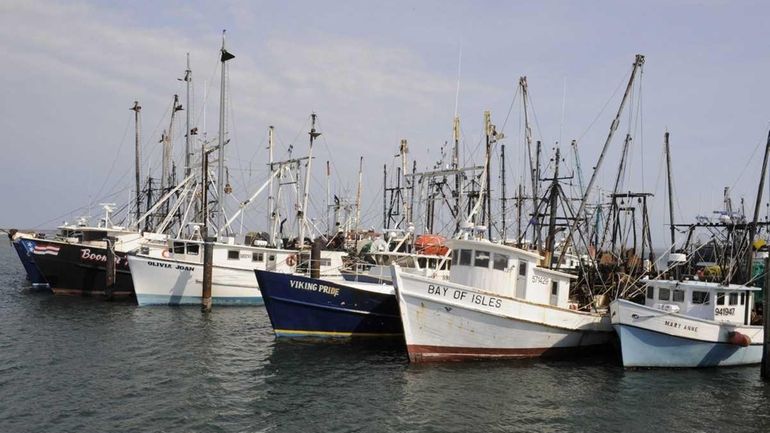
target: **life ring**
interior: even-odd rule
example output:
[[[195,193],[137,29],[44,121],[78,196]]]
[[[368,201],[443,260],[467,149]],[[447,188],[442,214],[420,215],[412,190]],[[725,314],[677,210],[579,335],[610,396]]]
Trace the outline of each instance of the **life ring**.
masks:
[[[292,266],[294,266],[296,263],[296,255],[292,254],[293,255],[289,255],[286,260],[287,265]]]
[[[164,249],[161,254],[162,257],[165,258],[170,258],[171,255],[168,249]]]

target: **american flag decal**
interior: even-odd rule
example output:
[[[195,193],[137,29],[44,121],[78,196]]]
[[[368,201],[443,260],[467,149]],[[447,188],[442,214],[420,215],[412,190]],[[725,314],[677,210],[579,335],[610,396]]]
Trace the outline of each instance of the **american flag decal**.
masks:
[[[37,255],[58,255],[59,250],[60,248],[56,246],[50,245],[35,245],[33,253]]]

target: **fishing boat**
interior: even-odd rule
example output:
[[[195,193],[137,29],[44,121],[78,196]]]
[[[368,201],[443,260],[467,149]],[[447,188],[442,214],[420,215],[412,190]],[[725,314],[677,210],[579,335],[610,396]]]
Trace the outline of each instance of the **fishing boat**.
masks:
[[[256,276],[276,337],[304,338],[309,337],[334,338],[381,337],[401,336],[403,332],[394,289],[389,277],[385,279],[374,278],[369,272],[362,275],[366,278],[357,279],[355,275],[351,279],[349,274],[343,279],[320,275],[314,278],[305,276],[259,270],[255,270]],[[405,271],[441,278],[447,274],[450,260],[447,256],[432,256],[393,252],[387,262],[392,263],[403,263]],[[435,266],[428,268],[417,266],[423,257]],[[377,252],[379,258],[388,256],[388,252]]]
[[[756,296],[763,289],[751,286],[760,275],[754,274],[754,249],[762,257],[761,247],[764,243],[754,238],[762,224],[759,219],[767,164],[770,157],[770,131],[767,139],[762,171],[759,180],[753,219],[749,223],[743,213],[734,211],[727,187],[724,191],[724,210],[717,212],[718,220],[698,216],[696,224],[689,225],[689,234],[683,248],[669,256],[673,277],[644,280],[643,292],[644,304],[618,298],[610,303],[611,321],[619,337],[623,366],[628,367],[709,367],[754,364],[761,362],[764,336],[763,326],[752,326],[752,314]],[[703,269],[693,269],[692,263],[703,262],[703,252],[689,251],[692,234],[696,227],[708,228],[710,241],[706,244],[716,252],[713,272]],[[669,135],[666,131],[665,140],[669,178],[668,196],[671,204],[672,200]],[[676,245],[674,217],[671,210],[671,244]],[[701,281],[704,277],[712,281]]]
[[[35,255],[36,241],[39,236],[35,233],[20,232],[12,228],[8,234],[10,240],[25,270],[27,280],[31,283],[32,287],[36,289],[49,289],[49,285],[45,278],[38,268],[34,259]]]
[[[395,296],[391,285],[376,283],[357,282],[326,279],[266,271],[256,270],[256,278],[261,289],[265,305],[276,337],[281,338],[347,338],[370,337],[395,337],[403,335]]]
[[[543,258],[536,253],[479,239],[457,239],[448,241],[452,251],[452,263],[448,281],[409,274],[396,265],[392,266],[393,278],[410,361],[415,362],[516,358],[556,355],[575,349],[591,348],[608,343],[612,334],[612,328],[607,314],[599,311],[585,311],[584,307],[570,301],[569,288],[572,275],[538,266]]]
[[[372,239],[358,251],[355,262],[342,273],[343,279],[324,275],[315,269],[316,261],[310,260],[311,267],[310,276],[302,276],[255,270],[256,276],[275,335],[279,338],[321,338],[400,337],[403,333],[389,268],[392,263],[400,263],[405,271],[440,278],[448,274],[450,262],[447,249],[443,247],[444,237],[427,233],[415,237],[414,226],[409,219],[406,203],[398,200],[391,200],[401,206],[404,219],[397,222],[395,227],[387,227],[393,210],[384,210],[385,235]],[[399,154],[402,166],[406,166],[406,144],[402,141]],[[402,189],[405,182],[400,182],[397,196],[404,197]],[[384,188],[384,194],[395,190]]]
[[[88,226],[83,219],[75,224],[66,224],[59,227],[57,235],[52,238],[35,238],[32,253],[36,267],[55,294],[118,297],[133,297],[134,292],[126,254],[150,242],[163,242],[165,235],[150,233],[141,233],[111,224],[109,218],[110,208],[106,206],[106,223],[95,226]],[[114,276],[108,279],[108,261],[114,261]]]
[[[392,285],[390,266],[395,263],[413,273],[428,276],[436,275],[437,270],[448,271],[449,263],[449,249],[445,246],[446,240],[443,236],[432,234],[415,236],[410,232],[391,231],[388,235],[388,242],[380,238],[375,239],[366,246],[366,252],[359,254],[362,259],[351,267],[342,270],[342,276],[346,281],[372,283]],[[414,239],[414,247],[410,249],[411,245],[410,239]],[[448,272],[442,273],[448,277]]]
[[[162,246],[147,246],[137,253],[128,255],[138,306],[160,305],[201,305],[204,245],[202,239],[192,240],[175,239]],[[232,237],[212,244],[212,302],[217,305],[262,305],[263,298],[253,274],[255,269],[268,270],[280,273],[293,273],[304,266],[303,261],[307,256],[297,251],[259,246],[236,244]],[[339,277],[345,251],[323,251],[321,267],[324,273]]]
[[[619,337],[624,367],[709,367],[731,365],[755,364],[761,362],[764,331],[762,326],[751,326],[751,308],[754,304],[754,295],[760,288],[732,284],[728,285],[699,281],[649,280],[647,284],[644,305],[621,299],[614,300],[610,305],[612,323]]]

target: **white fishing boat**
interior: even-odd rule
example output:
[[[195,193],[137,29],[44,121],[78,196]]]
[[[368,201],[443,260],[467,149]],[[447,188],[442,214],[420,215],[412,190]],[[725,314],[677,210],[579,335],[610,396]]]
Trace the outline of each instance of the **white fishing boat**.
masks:
[[[751,326],[751,308],[754,304],[754,294],[760,288],[737,285],[721,285],[717,283],[697,281],[649,280],[646,285],[645,301],[644,305],[621,299],[613,301],[610,305],[612,323],[619,337],[624,367],[711,367],[715,366],[753,364],[761,362],[764,331],[762,326]]]
[[[204,246],[202,240],[171,240],[164,246],[146,246],[137,254],[129,255],[128,261],[132,276],[138,305],[200,305],[202,292]],[[291,250],[236,244],[231,237],[224,242],[214,242],[212,260],[212,302],[217,305],[261,305],[263,300],[253,273],[255,269],[286,273],[293,273],[302,268],[308,267],[304,262],[309,261],[309,254]],[[320,267],[323,276],[339,278],[345,251],[322,251]]]
[[[409,358],[413,362],[478,359],[516,358],[555,355],[568,350],[595,346],[607,343],[612,335],[612,328],[607,314],[594,311],[580,311],[580,306],[570,301],[569,292],[572,275],[538,266],[542,258],[536,253],[483,240],[451,240],[452,258],[449,282],[405,273],[395,264],[392,269]]]

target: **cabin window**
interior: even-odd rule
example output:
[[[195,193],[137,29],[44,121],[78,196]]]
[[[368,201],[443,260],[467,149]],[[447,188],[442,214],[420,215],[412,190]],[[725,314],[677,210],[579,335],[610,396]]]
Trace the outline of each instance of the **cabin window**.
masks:
[[[264,253],[258,252],[253,252],[252,255],[252,261],[255,262],[263,262],[264,260]]]
[[[692,294],[692,304],[697,304],[708,305],[710,300],[710,295],[708,292],[698,291],[693,291]]]
[[[461,250],[460,251],[460,259],[459,264],[461,265],[465,265],[469,266],[471,265],[472,255],[472,250],[469,250],[463,249]]]
[[[495,253],[494,256],[493,264],[493,268],[497,270],[504,270],[507,268],[508,260],[509,259],[507,255],[498,253]]]
[[[428,263],[428,259],[424,258],[425,257],[421,257],[417,259],[418,267],[422,269],[426,268]]]
[[[684,301],[684,291],[675,289],[674,291],[673,289],[673,302],[678,302],[683,303]]]
[[[527,262],[523,261],[520,261],[519,264],[519,275],[522,276],[526,276],[527,274]]]
[[[660,300],[669,301],[670,299],[670,289],[662,288],[659,289],[658,299]]]
[[[173,245],[173,253],[176,254],[184,254],[185,252],[185,243],[183,242],[174,242]]]
[[[741,294],[740,292],[740,305],[745,305],[745,298],[746,294],[742,292]]]
[[[738,303],[738,293],[730,293],[729,296],[729,305],[737,305]]]
[[[275,255],[271,254],[268,256],[268,260],[272,262],[275,261]]]
[[[320,261],[320,265],[323,266],[330,267],[331,265],[331,258],[321,258]]]
[[[452,250],[452,254],[451,252],[452,258],[451,256],[452,261],[452,265],[457,265],[458,258],[459,254],[459,250]]]
[[[723,292],[718,292],[716,296],[716,304],[719,305],[724,305],[725,303],[725,293]]]
[[[198,255],[199,251],[200,245],[196,244],[187,244],[186,249],[186,254],[191,255]]]
[[[654,287],[650,287],[647,287],[646,294],[646,298],[649,299],[654,299]]]
[[[490,257],[490,252],[477,250],[475,254],[474,266],[478,267],[487,268],[489,267]]]
[[[228,260],[238,260],[239,258],[239,251],[237,250],[228,250]]]
[[[556,281],[552,281],[551,286],[551,295],[553,296],[557,296],[558,294],[558,282]]]
[[[97,231],[91,232],[87,231],[85,232],[79,234],[79,235],[82,239],[82,241],[92,241],[101,240],[107,237],[108,237],[107,232],[105,231]]]

